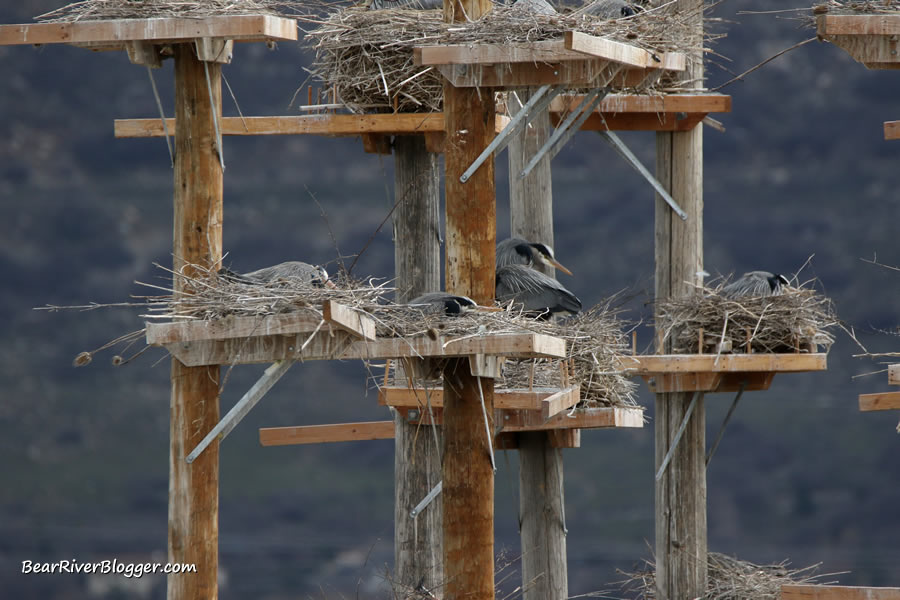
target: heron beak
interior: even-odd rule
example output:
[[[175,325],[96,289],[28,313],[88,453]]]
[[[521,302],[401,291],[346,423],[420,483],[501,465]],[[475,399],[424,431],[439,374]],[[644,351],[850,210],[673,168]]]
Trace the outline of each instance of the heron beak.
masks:
[[[336,289],[337,286],[336,286],[334,282],[329,279],[324,282],[325,287],[332,289]]]
[[[559,270],[571,276],[574,274],[571,271],[553,258],[545,258],[546,262],[554,267]]]

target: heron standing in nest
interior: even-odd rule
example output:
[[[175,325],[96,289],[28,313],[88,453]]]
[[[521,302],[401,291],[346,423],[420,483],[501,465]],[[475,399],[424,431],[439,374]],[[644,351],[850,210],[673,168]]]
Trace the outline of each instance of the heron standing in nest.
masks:
[[[496,266],[498,270],[502,267],[513,264],[524,265],[534,268],[538,264],[543,264],[560,270],[571,276],[572,272],[556,260],[552,248],[542,243],[532,242],[519,238],[512,237],[497,243],[496,254]]]
[[[547,319],[556,314],[576,314],[582,310],[582,303],[575,295],[554,279],[526,265],[511,264],[496,269],[495,299],[502,304],[512,300],[514,307],[540,318]]]
[[[789,285],[789,281],[785,276],[765,271],[752,271],[746,273],[735,281],[723,287],[720,294],[726,298],[757,297],[773,296],[782,294],[783,286]]]
[[[330,280],[327,271],[321,266],[313,265],[300,261],[289,261],[242,274],[236,273],[224,267],[217,272],[219,276],[232,281],[249,284],[258,284],[263,285],[281,281],[298,283],[302,285],[309,285],[315,287],[327,287],[334,288],[335,284]]]

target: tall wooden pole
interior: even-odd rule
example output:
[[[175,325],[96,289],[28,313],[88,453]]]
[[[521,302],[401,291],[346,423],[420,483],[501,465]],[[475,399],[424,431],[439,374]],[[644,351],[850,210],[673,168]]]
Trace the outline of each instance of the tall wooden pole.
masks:
[[[438,495],[427,508],[413,519],[409,513],[441,479],[440,453],[432,432],[417,431],[417,426],[411,425],[398,413],[395,417],[395,515],[394,535],[395,561],[393,580],[396,597],[405,597],[404,592],[416,587],[420,582],[429,590],[437,588],[443,583],[442,497]],[[394,231],[395,241],[395,271],[398,302],[405,302],[423,293],[440,289],[440,178],[437,155],[427,151],[423,135],[396,137],[394,141],[395,187]],[[443,436],[441,428],[437,428],[439,444]]]
[[[520,527],[524,600],[562,600],[568,597],[566,541],[563,518],[563,463],[561,450],[552,446],[547,432],[527,432],[518,434],[520,470]],[[527,177],[520,179],[518,175],[527,163],[549,137],[550,131],[549,113],[545,110],[517,135],[512,138],[508,147],[511,235],[554,246],[551,168],[549,158],[543,158]],[[524,104],[533,93],[534,89],[518,90],[519,99]],[[509,100],[509,105],[519,108],[515,100]],[[552,269],[544,267],[543,271],[552,276]]]
[[[466,359],[452,359],[444,370],[444,431],[443,484],[444,506],[445,600],[490,600],[494,598],[493,520],[494,482],[490,453],[492,442],[486,433],[481,398],[489,421],[488,427],[493,431],[493,380],[472,377]],[[496,228],[496,204],[493,160],[487,160],[464,185],[458,178],[489,143],[495,132],[495,111],[493,94],[490,89],[456,88],[444,81],[444,109],[445,117],[446,291],[469,296],[480,304],[491,303],[494,295]],[[444,0],[445,21],[458,21],[478,18],[490,10],[491,0]]]
[[[219,420],[219,367],[186,367],[173,358],[171,372],[169,524],[168,537],[168,559],[170,563],[196,564],[197,573],[168,575],[167,594],[168,599],[213,599],[217,597],[218,551],[218,493],[219,443],[214,441],[192,465],[185,462],[185,456]],[[178,125],[175,143],[174,247],[173,269],[177,272],[191,272],[187,263],[216,268],[222,255],[222,170],[217,153],[213,115],[221,113],[221,66],[215,63],[208,63],[208,81],[203,63],[196,59],[192,45],[182,44],[175,49],[175,114]],[[176,278],[175,293],[181,292],[181,286]]]
[[[705,414],[703,398],[701,393],[685,431],[663,477],[656,482],[656,553],[658,598],[672,600],[705,596],[707,581],[707,535],[705,445]],[[687,222],[678,218],[658,195],[656,199],[656,299],[695,293],[703,263],[703,169],[702,124],[689,132],[657,133],[657,177],[689,216]],[[690,405],[694,393],[657,394],[655,404],[656,468],[660,466]],[[697,48],[702,35],[702,0],[679,0],[677,10],[697,12]],[[690,56],[686,77],[700,88],[703,74],[702,55]]]

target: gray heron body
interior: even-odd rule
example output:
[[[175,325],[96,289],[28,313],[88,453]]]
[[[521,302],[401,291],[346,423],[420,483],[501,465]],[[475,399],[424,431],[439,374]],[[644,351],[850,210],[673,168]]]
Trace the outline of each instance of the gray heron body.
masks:
[[[242,274],[235,273],[224,267],[218,271],[219,275],[227,279],[243,283],[256,284],[267,284],[281,281],[292,282],[319,287],[327,286],[334,287],[334,283],[329,280],[327,271],[321,266],[313,265],[300,261],[289,261]]]
[[[505,303],[512,300],[515,306],[527,313],[546,318],[558,313],[576,314],[582,310],[582,302],[558,281],[526,265],[518,264],[509,264],[496,269],[495,296],[498,302]]]
[[[721,295],[727,298],[752,297],[760,297],[781,295],[783,286],[790,284],[788,279],[782,275],[764,271],[752,271],[745,274],[731,283],[722,288]]]
[[[476,306],[476,302],[465,296],[455,295],[444,292],[430,292],[421,295],[411,300],[407,304],[410,306],[421,309],[426,313],[432,314],[443,313],[449,316],[456,316]]]
[[[571,276],[572,272],[556,260],[552,248],[544,244],[513,237],[499,242],[496,249],[496,267],[498,271],[502,267],[513,265],[522,265],[533,267],[538,264],[544,264],[560,270]]]
[[[443,0],[367,0],[366,7],[370,10],[395,9],[428,10],[443,8]],[[513,4],[519,8],[532,13],[549,15],[556,14],[556,10],[545,0],[519,0]]]
[[[629,3],[622,0],[596,0],[580,10],[582,14],[590,15],[600,17],[604,19],[615,19],[632,16],[636,14],[635,8]]]

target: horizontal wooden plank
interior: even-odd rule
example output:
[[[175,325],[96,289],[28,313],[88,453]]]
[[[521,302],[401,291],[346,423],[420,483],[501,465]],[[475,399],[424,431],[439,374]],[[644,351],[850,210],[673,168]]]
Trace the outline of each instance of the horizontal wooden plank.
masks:
[[[385,421],[303,426],[268,428],[259,429],[260,443],[264,446],[295,445],[385,439],[394,439],[394,421]]]
[[[473,43],[415,47],[413,56],[415,66],[437,65],[460,65],[553,62],[572,60],[585,60],[585,54],[567,49],[562,40],[547,40],[528,43],[502,44]]]
[[[221,121],[223,135],[297,135],[354,136],[368,133],[399,134],[444,132],[444,113],[400,113],[395,114],[378,114],[356,115],[330,114],[294,116],[252,117],[224,117]],[[114,133],[117,138],[160,137],[165,134],[161,118],[143,119],[118,119],[114,121]],[[175,119],[170,118],[165,121],[171,136],[176,130]]]
[[[583,60],[552,63],[508,63],[493,65],[437,65],[438,70],[456,87],[476,87],[515,88],[550,84],[589,85],[606,72],[609,62],[602,60]]]
[[[732,108],[732,100],[731,96],[720,94],[668,94],[664,95],[644,94],[610,94],[605,97],[595,112],[602,113],[608,117],[620,113],[651,113],[655,115],[662,113],[691,113],[730,112]],[[550,113],[569,112],[575,109],[583,99],[583,94],[558,96],[551,102]]]
[[[639,375],[662,373],[692,373],[744,371],[749,372],[797,372],[826,370],[827,364],[827,355],[823,353],[809,354],[785,354],[759,353],[754,354],[690,355],[646,355],[627,356],[622,359],[622,367],[632,374]]]
[[[886,121],[884,124],[884,136],[885,140],[895,140],[900,139],[900,121]]]
[[[852,586],[818,585],[794,584],[796,585],[783,585],[781,589],[781,600],[900,600],[900,587],[858,587]]]
[[[640,47],[575,31],[568,31],[565,35],[565,48],[577,52],[632,67],[684,71],[686,62],[685,55],[678,53],[666,53],[654,54]]]
[[[229,316],[214,320],[197,320],[163,323],[147,323],[146,339],[148,345],[160,345],[201,340],[213,340],[233,338],[246,338],[255,336],[306,333],[314,331],[322,319],[313,314],[287,314],[261,317],[243,317]]]
[[[893,364],[888,366],[888,383],[891,385],[900,385],[900,364]]]
[[[742,372],[710,372],[688,373],[660,373],[641,376],[646,380],[651,391],[655,393],[698,391],[711,392],[731,392],[743,389],[747,391],[759,391],[769,389],[775,374],[774,372]]]
[[[359,311],[338,303],[332,300],[328,300],[323,303],[322,311],[324,319],[335,326],[348,332],[360,338],[368,340],[375,340],[376,336],[376,328],[374,320],[370,316]]]
[[[658,114],[640,113],[599,114],[594,113],[585,120],[580,129],[584,131],[689,131],[698,125],[705,115],[704,113],[662,113]],[[551,113],[550,118],[552,125],[557,127],[564,118],[563,113]]]
[[[536,333],[496,334],[455,339],[421,337],[408,340],[391,338],[374,341],[355,341],[346,334],[332,335],[321,331],[311,341],[307,333],[270,335],[239,338],[211,339],[189,342],[176,342],[163,344],[169,352],[187,366],[196,366],[220,364],[248,364],[286,360],[378,359],[426,356],[465,356],[475,354],[490,354],[503,356],[563,358],[565,354],[565,340]]]
[[[885,36],[900,35],[900,13],[893,14],[879,14],[845,15],[826,14],[817,16],[817,26],[819,35],[827,36],[834,35],[881,35]]]
[[[560,390],[555,393],[541,402],[541,415],[543,419],[547,420],[561,412],[575,406],[580,400],[580,385],[575,385]]]
[[[494,406],[498,409],[514,409],[541,410],[543,400],[555,394],[558,390],[551,388],[535,388],[531,390],[505,389],[498,388],[494,389]],[[379,389],[378,404],[397,407],[416,408],[426,406],[426,391],[421,388],[415,388],[386,386]],[[428,399],[433,407],[443,407],[443,391],[442,386],[428,390]]]
[[[539,412],[532,410],[495,410],[494,427],[502,425],[501,433],[507,433],[525,431],[535,431],[577,429],[618,428],[643,428],[643,408],[607,407],[595,407],[593,408],[577,408],[571,415],[567,412],[558,414],[549,419],[544,419]],[[426,411],[422,411],[410,423],[431,424],[430,416]],[[437,424],[442,424],[442,408],[433,408],[432,413]],[[411,409],[400,406],[397,410],[406,416]]]
[[[863,394],[859,395],[859,411],[900,410],[900,392],[885,392],[879,393]]]
[[[231,16],[213,16],[201,18],[171,18],[125,19],[60,23],[43,23],[0,25],[0,45],[17,45],[62,43],[71,44],[101,44],[124,47],[126,41],[182,42],[200,38],[223,38],[246,41],[297,40],[297,25],[294,19],[268,15],[235,15]]]

